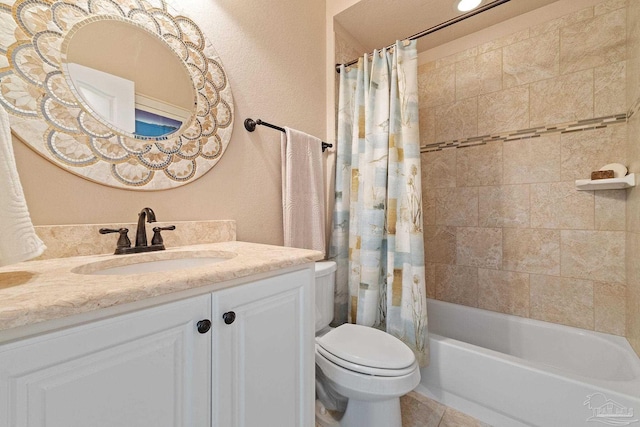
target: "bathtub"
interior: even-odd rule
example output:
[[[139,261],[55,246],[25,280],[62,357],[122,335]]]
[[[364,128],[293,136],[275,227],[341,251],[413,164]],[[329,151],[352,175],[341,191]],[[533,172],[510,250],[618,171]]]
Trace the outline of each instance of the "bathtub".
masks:
[[[611,425],[640,426],[640,362],[625,338],[462,306],[429,299],[428,304],[431,361],[429,366],[421,370],[422,379],[416,391],[432,399],[459,410],[494,426],[516,427],[523,426],[558,427]]]

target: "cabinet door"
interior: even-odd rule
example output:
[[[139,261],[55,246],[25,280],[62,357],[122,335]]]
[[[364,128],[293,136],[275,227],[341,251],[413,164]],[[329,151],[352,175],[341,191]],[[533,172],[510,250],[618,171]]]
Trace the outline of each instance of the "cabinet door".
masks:
[[[205,295],[99,321],[0,346],[0,427],[186,427],[210,425],[210,366],[211,332],[198,333],[196,323],[200,320],[210,318],[211,296]]]
[[[218,292],[213,295],[213,402],[212,415],[214,427],[305,427],[314,425],[314,344],[312,274],[310,269],[265,279],[246,285]],[[226,325],[223,315],[230,312],[235,313],[235,321]]]

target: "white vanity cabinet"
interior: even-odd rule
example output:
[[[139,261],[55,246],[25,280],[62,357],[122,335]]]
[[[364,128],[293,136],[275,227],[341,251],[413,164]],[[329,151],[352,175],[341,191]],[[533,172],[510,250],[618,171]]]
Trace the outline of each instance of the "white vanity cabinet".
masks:
[[[231,288],[213,294],[213,409],[212,414],[214,427],[312,427],[314,423],[315,364],[314,359],[314,311],[311,270],[305,270],[265,279],[248,285]]]
[[[85,324],[0,346],[0,427],[174,427],[207,426],[209,417],[211,333],[198,334],[196,323],[200,320],[209,318],[211,295],[204,295]]]
[[[311,269],[305,268],[196,296],[0,345],[0,427],[305,427],[314,425],[313,294]],[[198,331],[198,321],[211,319],[211,329]],[[236,316],[229,322],[230,311]]]

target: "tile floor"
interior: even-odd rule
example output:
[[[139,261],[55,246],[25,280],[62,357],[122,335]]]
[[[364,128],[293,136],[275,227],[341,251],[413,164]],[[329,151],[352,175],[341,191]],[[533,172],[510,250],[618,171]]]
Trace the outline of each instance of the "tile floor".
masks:
[[[415,392],[411,392],[401,398],[401,408],[403,420],[403,427],[491,427],[490,425],[479,421],[472,417],[462,413],[452,408],[448,407]],[[321,427],[319,423],[315,427]]]
[[[490,425],[479,421],[472,417],[437,402],[415,392],[411,392],[401,398],[401,407],[403,419],[403,427],[491,427]]]

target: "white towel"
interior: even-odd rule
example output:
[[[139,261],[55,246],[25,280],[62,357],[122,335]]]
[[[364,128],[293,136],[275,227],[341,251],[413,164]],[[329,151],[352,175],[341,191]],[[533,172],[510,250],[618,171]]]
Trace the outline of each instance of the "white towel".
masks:
[[[0,106],[0,222],[2,229],[0,240],[0,266],[6,265],[23,261],[36,257],[42,254],[46,247],[36,234],[30,217],[18,175],[13,151],[9,119],[6,111]]]
[[[282,179],[284,242],[285,246],[307,249],[311,249],[325,252],[325,204],[322,153],[322,141],[317,138],[296,130],[286,128],[281,140],[282,166]]]

